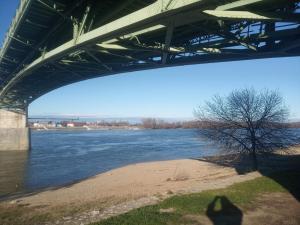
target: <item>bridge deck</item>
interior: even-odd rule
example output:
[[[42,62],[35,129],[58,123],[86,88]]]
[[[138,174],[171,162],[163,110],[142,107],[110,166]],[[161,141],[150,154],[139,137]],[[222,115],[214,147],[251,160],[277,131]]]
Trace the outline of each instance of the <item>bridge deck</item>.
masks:
[[[22,109],[38,97],[56,88],[75,82],[91,78],[126,72],[171,66],[272,57],[300,56],[300,30],[299,1],[269,0],[243,0],[233,1],[225,0],[221,1],[201,0],[104,0],[100,1],[92,0],[22,0],[15,18],[0,51],[0,108],[17,108]]]

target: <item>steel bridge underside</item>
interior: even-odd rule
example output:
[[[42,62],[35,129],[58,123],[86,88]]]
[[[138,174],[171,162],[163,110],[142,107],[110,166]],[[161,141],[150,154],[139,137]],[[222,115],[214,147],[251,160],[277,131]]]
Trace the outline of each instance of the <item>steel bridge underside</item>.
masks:
[[[17,13],[0,51],[0,108],[10,108],[23,110],[33,101],[45,93],[68,84],[92,78],[127,72],[191,64],[278,57],[300,56],[300,28],[299,1],[277,0],[218,0],[101,0],[22,0]]]

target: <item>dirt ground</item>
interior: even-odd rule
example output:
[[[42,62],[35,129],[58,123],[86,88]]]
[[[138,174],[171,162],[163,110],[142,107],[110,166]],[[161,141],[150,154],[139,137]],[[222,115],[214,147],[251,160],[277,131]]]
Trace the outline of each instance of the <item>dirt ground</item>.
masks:
[[[190,225],[300,225],[300,203],[291,195],[287,193],[274,193],[272,194],[265,194],[255,201],[255,208],[247,209],[240,209],[242,213],[230,214],[222,215],[222,213],[215,217],[215,221],[210,220],[207,216],[186,216],[192,221]]]

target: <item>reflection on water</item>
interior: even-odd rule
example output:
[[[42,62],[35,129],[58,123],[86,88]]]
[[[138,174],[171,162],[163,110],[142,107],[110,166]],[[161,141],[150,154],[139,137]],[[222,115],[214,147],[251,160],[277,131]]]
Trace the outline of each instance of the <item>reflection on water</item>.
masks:
[[[30,191],[48,187],[62,185],[79,180],[119,167],[134,163],[162,160],[166,160],[197,157],[216,153],[216,148],[209,145],[202,140],[200,140],[196,130],[182,129],[168,130],[111,130],[105,131],[101,130],[87,131],[32,131],[32,147],[30,153],[22,152],[1,152],[0,157],[0,196],[6,194],[18,191]]]
[[[28,159],[29,153],[25,151],[7,151],[1,152],[0,150],[0,195],[3,194],[7,194],[16,192],[21,191],[24,189],[25,177]]]

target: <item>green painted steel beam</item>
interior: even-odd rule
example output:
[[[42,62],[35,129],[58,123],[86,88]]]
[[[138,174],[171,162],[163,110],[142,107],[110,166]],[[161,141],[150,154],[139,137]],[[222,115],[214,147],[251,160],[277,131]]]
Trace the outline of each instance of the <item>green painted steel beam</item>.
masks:
[[[87,54],[103,67],[109,71],[110,72],[112,72],[113,71],[111,67],[108,66],[104,63],[102,61],[89,51],[87,50],[85,50],[86,54]]]
[[[300,47],[299,15],[293,11],[294,4],[281,0],[230,0],[220,1],[198,0],[158,0],[152,4],[148,1],[126,0],[125,5],[130,4],[130,9],[116,4],[107,13],[121,10],[126,15],[107,24],[103,21],[106,11],[102,14],[101,10],[109,0],[104,0],[101,4],[96,1],[90,15],[85,20],[84,10],[88,3],[88,0],[74,0],[74,4],[67,5],[63,13],[69,17],[81,18],[82,24],[86,21],[87,26],[91,28],[89,18],[92,17],[101,26],[91,31],[83,29],[84,25],[78,26],[78,37],[76,41],[70,39],[72,28],[70,21],[64,22],[60,16],[35,2],[29,11],[35,15],[29,19],[33,23],[26,23],[27,15],[21,16],[21,30],[8,39],[14,41],[6,48],[10,51],[3,55],[20,61],[20,66],[11,64],[2,57],[0,68],[0,79],[2,86],[0,90],[0,109],[4,104],[22,107],[25,102],[29,103],[38,97],[56,88],[75,82],[95,77],[125,72],[181,65],[271,57],[279,57],[300,55]],[[279,28],[277,21],[296,22],[289,28]],[[25,45],[26,41],[20,32],[26,32],[30,33],[30,46]],[[50,27],[42,36],[39,30],[43,28],[34,22]],[[77,8],[72,12],[71,8],[80,2],[87,3]],[[48,16],[47,20],[38,20],[40,16]],[[49,38],[52,32],[58,38]],[[24,52],[13,51],[19,47]],[[116,14],[107,21],[119,16]],[[98,14],[94,14],[96,9],[100,10]],[[20,39],[24,44],[20,42],[12,38]],[[141,4],[133,5],[134,1]],[[264,27],[274,27],[273,30]],[[170,29],[171,22],[174,27]],[[147,5],[144,9],[141,5]],[[113,69],[109,70],[106,66]]]
[[[4,56],[5,55],[9,45],[11,44],[12,39],[14,36],[14,35],[20,27],[20,20],[21,22],[23,18],[24,19],[29,10],[31,5],[33,2],[33,0],[22,0],[19,5],[19,7],[16,12],[16,14],[8,31],[6,34],[2,47],[0,50],[0,56]],[[0,61],[1,63],[1,58]]]
[[[43,64],[51,62],[83,46],[91,44],[97,42],[97,43],[102,42],[108,41],[112,39],[117,36],[117,37],[139,31],[144,29],[148,27],[152,27],[159,24],[160,19],[164,18],[173,14],[179,13],[182,10],[187,10],[187,7],[193,8],[198,2],[198,4],[202,2],[202,0],[192,0],[178,1],[167,11],[162,11],[160,0],[144,8],[130,14],[105,25],[93,30],[78,37],[76,43],[72,40],[46,53],[44,56],[37,59],[30,64],[15,75],[0,92],[0,99],[8,92],[10,88],[22,78],[32,72],[36,69],[40,68]]]
[[[221,5],[216,8],[216,10],[222,11],[234,9],[247,6],[252,4],[262,2],[266,0],[237,0],[239,1],[235,1],[227,4]]]
[[[213,17],[211,17],[211,19],[215,18],[216,19],[228,20],[239,21],[239,20],[244,21],[246,20],[251,21],[268,21],[287,22],[296,22],[300,21],[300,14],[292,13],[284,13],[278,12],[274,13],[264,12],[260,12],[240,11],[231,11],[211,10],[205,10],[202,12]]]
[[[255,20],[262,21],[266,20],[275,21],[279,21],[283,20],[279,17],[272,17],[266,16],[259,14],[247,11],[230,11],[212,10],[204,10],[203,13],[210,15],[217,18],[217,19],[221,18],[222,19],[241,20]]]

